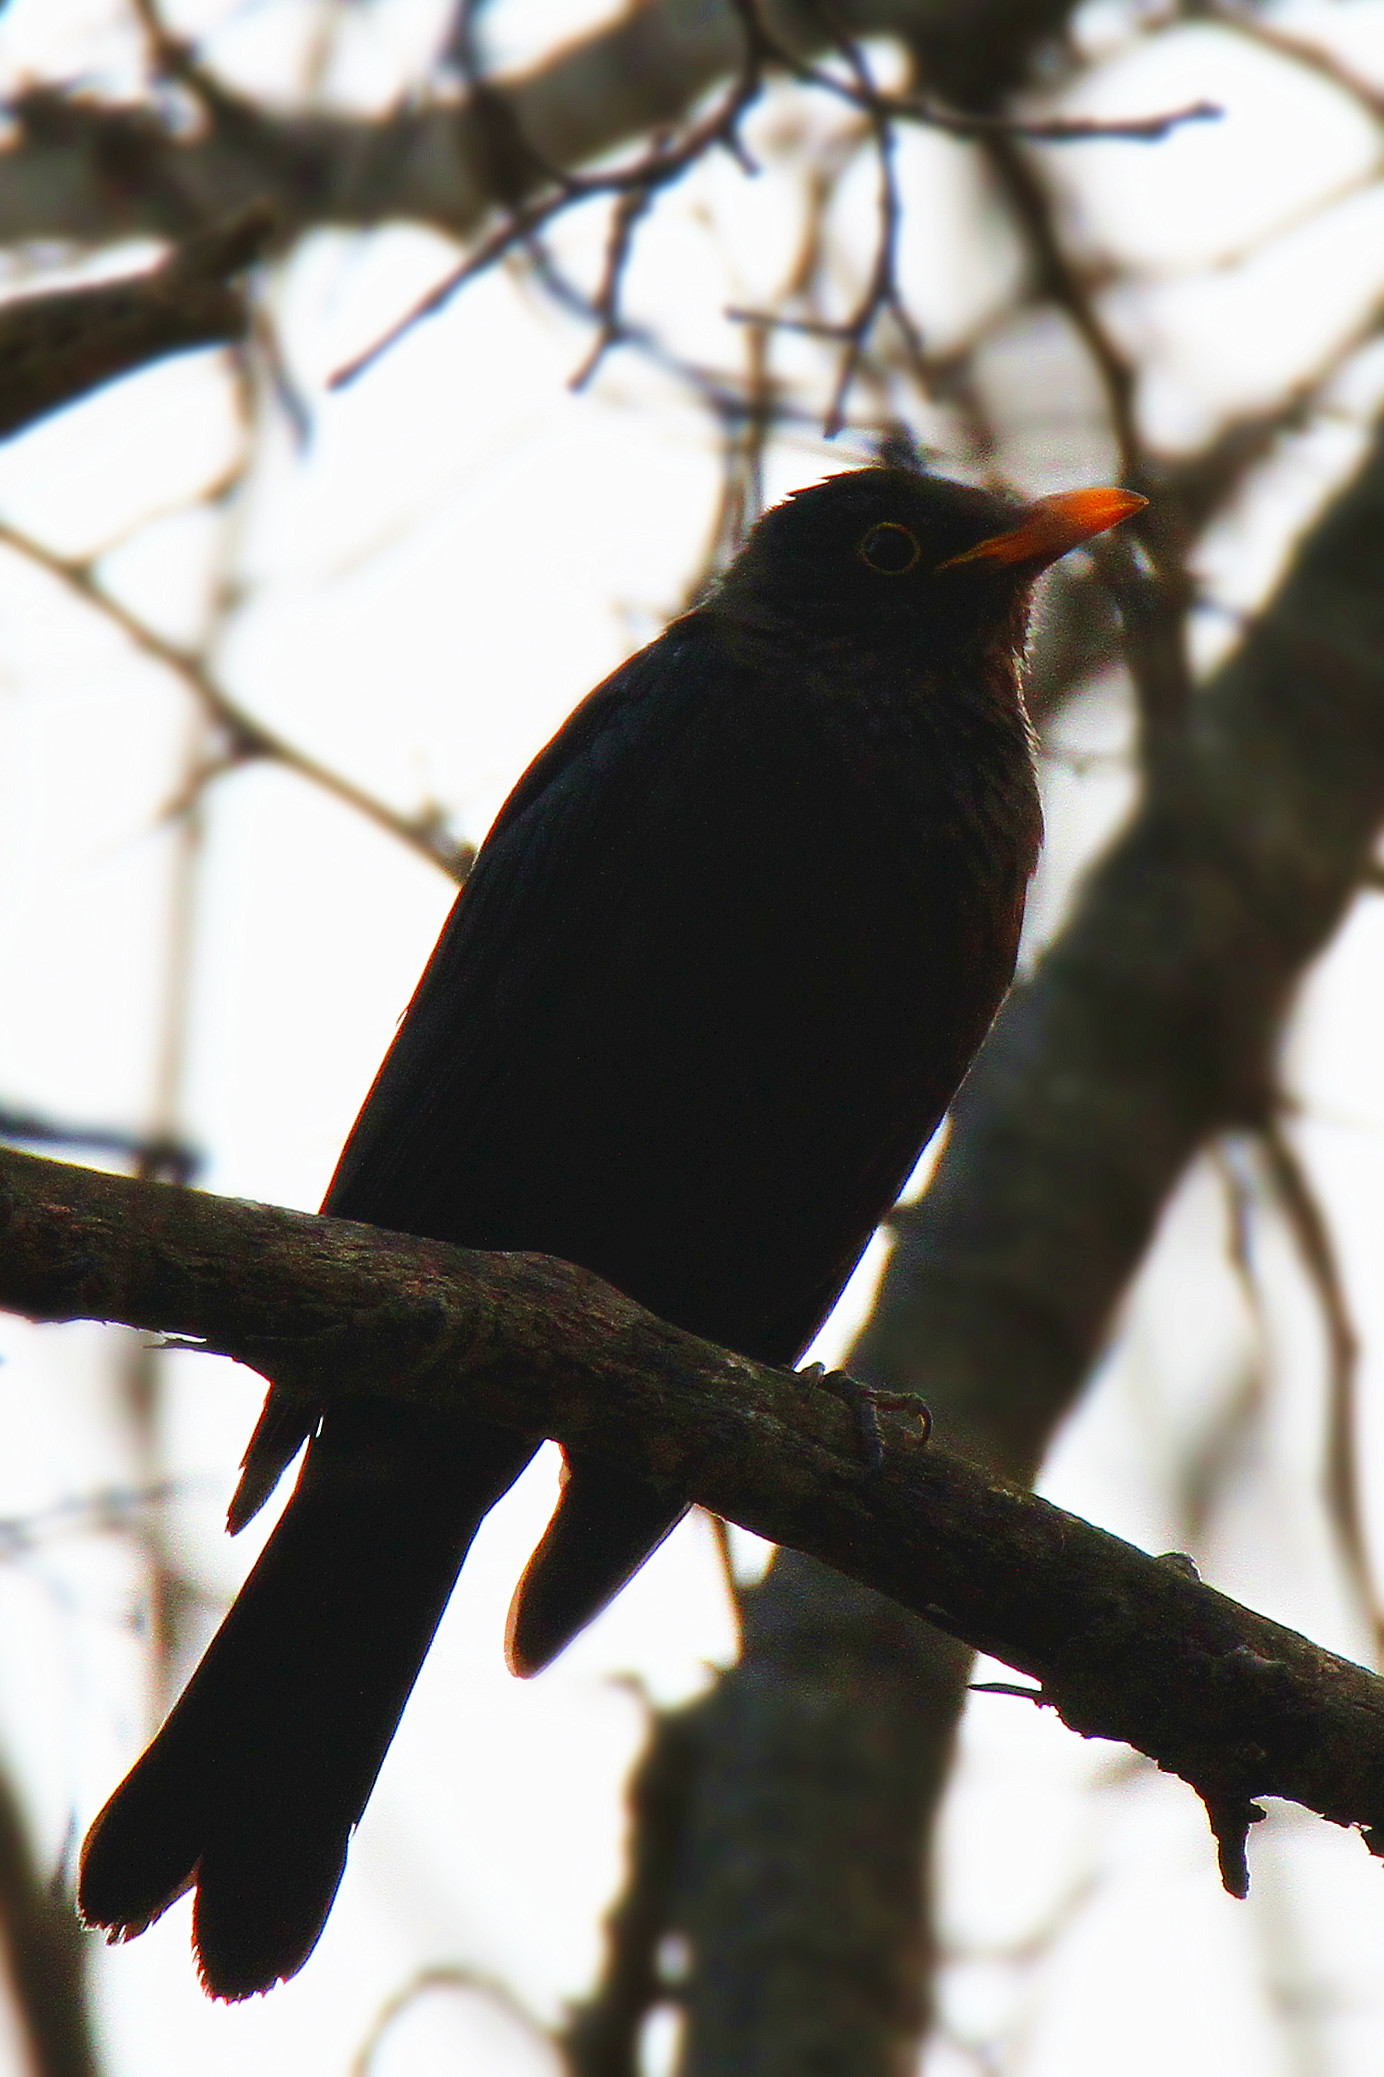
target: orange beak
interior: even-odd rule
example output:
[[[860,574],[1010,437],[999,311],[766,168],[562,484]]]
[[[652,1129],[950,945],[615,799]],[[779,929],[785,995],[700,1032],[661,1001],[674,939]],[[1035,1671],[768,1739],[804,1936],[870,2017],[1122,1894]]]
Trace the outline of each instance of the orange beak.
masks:
[[[936,568],[944,570],[972,562],[984,562],[1004,566],[1027,562],[1043,568],[1082,543],[1144,508],[1149,500],[1138,494],[1118,488],[1094,488],[1047,496],[1031,504],[1015,528],[986,539],[971,548],[942,562]]]

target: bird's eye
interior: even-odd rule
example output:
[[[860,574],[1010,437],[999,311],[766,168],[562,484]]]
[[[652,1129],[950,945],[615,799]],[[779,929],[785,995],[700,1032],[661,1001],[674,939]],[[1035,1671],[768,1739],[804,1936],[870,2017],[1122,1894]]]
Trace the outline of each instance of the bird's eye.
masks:
[[[922,556],[921,544],[909,528],[897,522],[880,522],[873,526],[861,539],[858,550],[861,560],[880,574],[897,575],[906,574],[916,566]]]

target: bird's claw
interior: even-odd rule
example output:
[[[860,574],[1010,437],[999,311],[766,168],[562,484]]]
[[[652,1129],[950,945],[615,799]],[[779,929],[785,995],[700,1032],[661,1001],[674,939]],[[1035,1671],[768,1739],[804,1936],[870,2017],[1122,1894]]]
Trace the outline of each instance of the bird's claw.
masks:
[[[919,1422],[923,1442],[929,1438],[932,1427],[932,1415],[927,1403],[916,1394],[880,1390],[839,1369],[828,1370],[824,1364],[817,1362],[804,1367],[798,1374],[807,1381],[826,1386],[845,1402],[852,1412],[869,1476],[875,1475],[883,1467],[884,1445],[878,1417],[881,1411],[909,1414]]]

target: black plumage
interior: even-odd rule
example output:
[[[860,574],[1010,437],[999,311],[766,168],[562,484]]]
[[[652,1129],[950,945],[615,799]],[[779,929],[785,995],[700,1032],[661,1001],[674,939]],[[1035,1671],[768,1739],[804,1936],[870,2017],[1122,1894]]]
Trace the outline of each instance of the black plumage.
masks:
[[[590,695],[520,781],[489,834],[344,1151],[323,1210],[472,1246],[542,1250],[587,1266],[670,1320],[753,1356],[788,1364],[807,1346],[950,1101],[1011,977],[1041,823],[1018,673],[1033,580],[1044,565],[1140,502],[1120,492],[1084,492],[1026,507],[900,467],[830,477],[766,515],[714,594]],[[195,1881],[195,1943],[208,1990],[238,1998],[295,1972],[316,1943],[341,1876],[349,1840],[477,1525],[527,1463],[541,1438],[398,1404],[339,1400],[317,1419],[271,1389],[232,1509],[232,1527],[249,1518],[314,1427],[295,1493],[232,1610],[157,1739],[96,1820],[85,1847],[79,1903],[87,1920],[121,1937],[139,1931]],[[516,1598],[508,1649],[517,1671],[541,1667],[620,1588],[678,1518],[682,1502],[608,1463],[578,1460]]]

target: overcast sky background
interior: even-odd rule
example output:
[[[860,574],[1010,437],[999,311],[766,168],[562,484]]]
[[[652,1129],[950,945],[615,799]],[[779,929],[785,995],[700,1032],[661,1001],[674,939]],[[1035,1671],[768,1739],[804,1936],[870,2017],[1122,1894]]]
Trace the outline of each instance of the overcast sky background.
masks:
[[[518,278],[495,271],[341,393],[325,382],[454,263],[444,239],[406,228],[313,237],[263,287],[312,430],[305,445],[269,396],[245,405],[226,355],[192,355],[129,379],[0,449],[0,520],[69,556],[104,549],[102,580],[169,639],[200,642],[227,582],[238,596],[211,657],[220,680],[286,738],[406,813],[439,802],[458,832],[478,840],[519,772],[582,694],[678,609],[704,555],[720,483],[714,439],[684,390],[623,354],[580,396],[566,386],[589,341]],[[231,2011],[203,2000],[189,1963],[186,1903],[143,1940],[98,1960],[110,2077],[347,2072],[386,1999],[423,1966],[456,1962],[500,1977],[544,2021],[590,1980],[620,1863],[622,1778],[644,1735],[645,1703],[690,1696],[734,1646],[710,1531],[694,1518],[548,1675],[520,1685],[501,1663],[504,1609],[555,1492],[545,1459],[487,1523],[384,1769],[321,1947],[293,1984]],[[1223,1897],[1201,1806],[1119,1748],[1085,1745],[1020,1703],[989,1697],[972,1705],[942,1837],[945,2038],[930,2051],[929,2077],[991,2070],[1015,2077],[1284,2077],[1375,2071],[1384,2057],[1384,1873],[1355,1840],[1287,1811],[1253,1834],[1249,1905]],[[1109,143],[1051,155],[1085,249],[1112,262],[1105,313],[1140,366],[1140,412],[1159,446],[1189,451],[1233,414],[1302,387],[1308,408],[1199,555],[1207,595],[1192,632],[1199,662],[1223,653],[1317,503],[1350,468],[1384,389],[1384,349],[1350,351],[1384,290],[1384,193],[1377,126],[1326,79],[1212,26],[1161,28],[1159,9],[1094,4],[1080,18],[1093,68],[1068,112],[1114,116],[1215,99],[1227,116],[1151,150]],[[0,1102],[138,1131],[159,1114],[182,828],[165,814],[205,739],[186,689],[20,554],[0,553]],[[203,796],[175,1115],[211,1189],[312,1208],[451,901],[440,872],[301,778],[262,764],[222,777]],[[1324,1381],[1322,1329],[1289,1240],[1272,1214],[1251,1222],[1258,1316],[1228,1263],[1225,1172],[1209,1161],[1188,1180],[1095,1389],[1058,1444],[1043,1490],[1150,1549],[1191,1548],[1212,1583],[1358,1657],[1367,1647],[1319,1499]],[[126,1538],[54,1517],[0,1569],[0,1742],[30,1798],[44,1861],[58,1870],[152,1728],[137,1555]],[[935,349],[974,339],[1010,482],[1033,492],[1109,478],[1114,457],[1069,335],[1005,316],[1016,273],[968,146],[919,132],[903,144],[905,293]],[[1384,902],[1366,895],[1306,993],[1292,1044],[1293,1135],[1330,1212],[1364,1344],[1362,1455],[1384,1464],[1382,1203],[1384,1199]],[[782,88],[750,124],[766,171],[751,182],[723,155],[662,200],[630,274],[629,303],[692,358],[735,371],[745,343],[723,309],[773,298],[802,205],[790,173],[805,138],[835,134],[840,113]],[[141,1477],[112,1386],[122,1335],[0,1320],[0,1517],[25,1519]],[[170,1357],[162,1470],[182,1483],[169,1517],[212,1620],[253,1558],[259,1527],[230,1544],[218,1526],[262,1387],[229,1364]],[[1033,903],[1032,947],[1054,927],[1074,878],[1130,802],[1128,700],[1114,675],[1064,712],[1044,767],[1052,838]],[[97,0],[13,0],[0,19],[0,90],[40,77],[133,87],[140,49],[126,9]],[[542,2046],[485,1998],[436,1991],[399,2018],[372,2061],[376,2077],[459,2069],[517,2077],[551,2066]],[[443,9],[424,0],[341,9],[324,95],[375,108],[423,78]],[[281,93],[302,74],[322,25],[315,6],[209,4],[168,11],[235,80]],[[1331,0],[1277,18],[1334,46],[1384,91],[1384,5]],[[494,0],[490,52],[508,68],[606,12],[556,0]],[[772,445],[770,496],[866,456],[803,430]],[[842,300],[871,253],[872,178],[866,165],[835,204]],[[1189,1532],[1185,1474],[1213,1435],[1232,1452],[1205,1525]],[[573,267],[590,269],[605,233],[593,214],[557,234]],[[198,504],[250,440],[250,474],[229,505]],[[869,1296],[861,1278],[822,1346],[842,1349]],[[78,256],[47,250],[10,271],[7,292]],[[823,368],[793,343],[806,400],[825,401]],[[955,428],[938,412],[917,424],[945,453]],[[25,2067],[14,2035],[0,2035],[0,2070]]]

